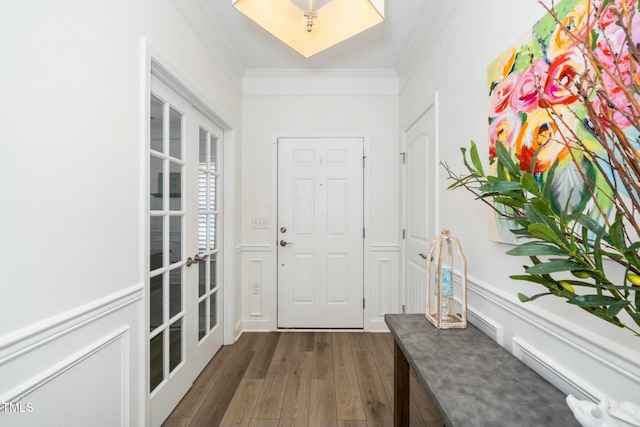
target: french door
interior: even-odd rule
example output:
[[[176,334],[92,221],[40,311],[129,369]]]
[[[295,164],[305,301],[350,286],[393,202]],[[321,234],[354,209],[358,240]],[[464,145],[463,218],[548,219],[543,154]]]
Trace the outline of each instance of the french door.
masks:
[[[195,378],[222,345],[221,244],[221,171],[222,130],[156,77],[152,76],[151,84],[148,162],[148,250],[149,258],[148,279],[149,359],[148,364],[151,426],[159,426],[188,390]]]
[[[403,304],[407,313],[426,313],[426,290],[427,273],[425,255],[428,251],[431,240],[435,237],[435,223],[436,207],[434,202],[437,198],[435,193],[436,185],[435,158],[436,136],[436,104],[434,100],[425,113],[405,131],[404,140],[405,145],[404,158],[404,189],[403,193],[404,227],[404,293]]]
[[[363,328],[363,304],[363,140],[358,138],[278,138],[278,326],[284,328]]]

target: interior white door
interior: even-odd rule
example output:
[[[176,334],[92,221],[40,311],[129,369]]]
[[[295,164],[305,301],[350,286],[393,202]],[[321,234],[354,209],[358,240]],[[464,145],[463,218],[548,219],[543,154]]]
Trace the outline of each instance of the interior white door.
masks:
[[[148,153],[149,164],[147,182],[148,189],[149,259],[148,277],[149,361],[150,426],[159,426],[182,398],[200,372],[222,344],[220,269],[221,262],[220,243],[220,187],[222,133],[220,129],[161,81],[152,76],[150,103],[150,141]]]
[[[435,161],[436,133],[436,103],[434,102],[420,118],[405,131],[403,211],[404,209],[404,303],[405,311],[409,313],[425,313],[426,307],[426,289],[427,273],[425,256],[431,241],[435,235],[436,166]]]
[[[364,240],[363,215],[363,140],[359,138],[278,138],[278,326],[282,328],[363,328],[363,244]]]

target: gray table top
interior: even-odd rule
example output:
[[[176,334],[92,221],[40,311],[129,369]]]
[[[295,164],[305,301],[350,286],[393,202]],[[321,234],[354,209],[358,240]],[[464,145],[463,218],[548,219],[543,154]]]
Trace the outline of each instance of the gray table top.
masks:
[[[447,427],[520,427],[559,427],[580,425],[566,404],[564,394],[474,326],[470,325],[464,329],[438,330],[420,314],[386,314],[385,320],[395,340],[428,393]]]

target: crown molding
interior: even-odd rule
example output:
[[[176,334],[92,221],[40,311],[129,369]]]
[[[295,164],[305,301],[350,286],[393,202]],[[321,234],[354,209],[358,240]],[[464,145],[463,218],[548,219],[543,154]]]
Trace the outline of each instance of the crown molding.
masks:
[[[243,77],[242,92],[246,95],[399,95],[399,81],[397,72],[393,69],[247,69]]]

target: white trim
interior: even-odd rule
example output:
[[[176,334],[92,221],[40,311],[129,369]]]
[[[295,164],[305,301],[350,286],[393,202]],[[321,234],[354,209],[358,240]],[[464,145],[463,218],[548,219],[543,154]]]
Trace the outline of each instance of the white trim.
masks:
[[[128,326],[121,328],[106,336],[92,345],[70,357],[63,362],[35,377],[31,381],[12,390],[0,397],[0,402],[17,402],[44,386],[110,345],[119,341],[123,343],[121,354],[122,373],[123,377],[121,381],[121,407],[122,411],[121,426],[126,427],[130,425],[131,414],[130,413],[130,393],[129,389],[131,372],[130,371],[129,355],[130,349],[130,329]]]
[[[557,386],[562,386],[565,392],[570,393],[577,396],[578,393],[595,402],[599,402],[604,396],[580,379],[563,369],[550,358],[522,339],[516,336],[512,340],[513,355],[526,364],[543,377]]]
[[[214,60],[219,64],[231,82],[240,90],[242,85],[241,78],[245,70],[245,66],[225,34],[219,30],[220,26],[217,24],[217,20],[207,1],[188,2],[176,0],[172,0],[174,5],[188,25]],[[215,25],[207,25],[206,28],[202,28],[197,25],[192,14],[197,14],[198,10],[189,14],[188,6],[192,6],[202,5],[208,20],[212,21]],[[210,31],[210,34],[203,34],[204,30]]]
[[[596,361],[599,365],[611,370],[633,382],[640,384],[640,376],[635,375],[609,359],[604,358],[586,348],[586,343],[604,354],[615,357],[633,366],[637,365],[637,361],[629,351],[621,347],[617,343],[571,323],[570,326],[555,314],[543,310],[532,304],[523,304],[513,296],[498,290],[478,280],[468,276],[468,291],[473,293],[489,301],[504,310],[520,319],[570,348],[577,353],[584,355]]]
[[[236,248],[236,253],[240,254],[243,253],[255,253],[268,252],[270,253],[273,247],[273,245],[241,245]]]
[[[369,247],[371,252],[400,252],[401,248],[401,245],[397,244],[370,244]]]
[[[242,328],[243,332],[269,332],[277,330],[277,328],[272,327],[273,321],[272,319],[261,320],[247,319],[243,319],[242,323],[244,324]]]
[[[43,321],[0,338],[0,367],[22,356],[66,335],[136,302],[142,299],[143,284],[139,284],[128,288]]]
[[[397,74],[393,69],[258,69],[248,69],[243,79],[243,95],[299,95],[310,96],[319,95],[323,96],[334,95],[373,95],[378,96],[382,95],[397,96],[399,92],[399,82]]]
[[[495,340],[499,345],[503,346],[503,327],[468,304],[467,309],[467,313],[468,321],[471,323],[488,336]],[[459,279],[456,283],[460,283]]]
[[[193,106],[198,111],[224,131],[231,130],[231,127],[228,122],[204,101],[204,97],[200,96],[187,79],[183,76],[175,69],[169,65],[169,61],[163,58],[160,53],[147,43],[148,54],[149,54],[150,73],[156,77]]]

